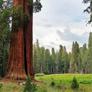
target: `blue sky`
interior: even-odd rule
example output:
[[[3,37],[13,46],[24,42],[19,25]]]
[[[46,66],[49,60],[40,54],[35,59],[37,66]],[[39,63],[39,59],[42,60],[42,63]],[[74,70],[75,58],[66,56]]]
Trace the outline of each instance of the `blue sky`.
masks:
[[[58,50],[60,44],[64,45],[65,47],[66,45],[67,50],[70,51],[71,51],[72,43],[74,41],[78,41],[81,47],[82,46],[84,42],[85,43],[87,42],[89,33],[92,29],[90,25],[87,25],[86,27],[87,22],[89,18],[89,16],[87,14],[83,13],[83,11],[86,7],[88,5],[84,5],[82,2],[82,0],[70,0],[72,1],[68,0],[41,0],[43,7],[41,12],[34,14],[34,24],[33,29],[34,27],[33,38],[33,39],[35,43],[36,39],[38,39],[41,46],[43,46],[50,49],[53,47],[57,50]]]

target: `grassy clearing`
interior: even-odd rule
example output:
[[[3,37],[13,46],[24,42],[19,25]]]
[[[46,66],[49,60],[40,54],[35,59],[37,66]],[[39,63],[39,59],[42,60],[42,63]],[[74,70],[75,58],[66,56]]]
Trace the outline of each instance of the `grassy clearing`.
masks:
[[[37,77],[36,78],[37,80],[41,80],[49,84],[53,79],[56,83],[61,82],[66,84],[70,84],[70,83],[75,75],[75,77],[76,77],[79,83],[84,84],[92,84],[92,74],[54,74],[50,75],[45,75]]]
[[[36,79],[41,81],[44,83],[37,83],[37,92],[92,92],[92,74],[58,74],[46,75],[42,74],[44,75],[39,75],[41,76],[37,75],[36,78]],[[2,86],[0,82],[0,92],[23,92],[24,86],[22,86],[12,83],[3,83],[3,84]],[[79,89],[75,90],[72,90],[71,87],[71,82],[74,76],[76,77],[80,86]],[[50,85],[52,84],[51,83],[53,84],[54,81],[54,85]]]
[[[14,83],[0,83],[0,92],[23,92],[23,88],[25,87],[21,86],[20,86]]]
[[[92,74],[53,74],[51,75],[45,75],[36,77],[37,80],[40,80],[44,82],[45,84],[45,89],[47,89],[47,91],[45,92],[92,92]],[[74,76],[76,77],[80,86],[81,87],[77,90],[72,90],[71,87],[71,82]],[[55,86],[54,87],[50,86],[53,81],[55,84]]]

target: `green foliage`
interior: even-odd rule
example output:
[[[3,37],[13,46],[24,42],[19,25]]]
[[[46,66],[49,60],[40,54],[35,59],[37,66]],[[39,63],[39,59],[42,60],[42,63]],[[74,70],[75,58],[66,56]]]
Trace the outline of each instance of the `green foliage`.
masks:
[[[58,69],[57,71],[60,73],[61,73],[62,69],[62,58],[63,46],[62,45],[58,46],[60,47],[59,50],[58,55],[57,53],[58,59],[58,63],[57,61],[58,67],[57,65]]]
[[[83,2],[87,4],[88,2],[89,4],[89,6],[83,11],[86,12],[90,15],[90,18],[88,22],[89,25],[92,21],[92,0],[83,0]]]
[[[32,81],[29,76],[28,78],[27,76],[27,78],[24,90],[23,92],[36,92],[37,88],[37,87]]]
[[[18,7],[13,7],[11,13],[10,11],[11,15],[12,17],[13,15],[13,30],[17,30],[18,27],[22,26],[23,28],[24,24],[26,26],[27,25],[29,20],[29,16],[23,12],[23,7],[21,6],[16,6]]]
[[[5,66],[7,66],[8,58],[9,42],[10,40],[10,33],[9,20],[9,15],[10,9],[5,9],[2,11],[0,11],[0,76],[4,77],[3,76],[5,75],[7,67]]]
[[[90,32],[89,37],[88,44],[87,57],[86,68],[87,66],[86,71],[88,73],[92,73],[92,32]]]
[[[54,80],[53,80],[50,85],[52,88],[53,86],[54,88],[55,84]]]
[[[87,73],[88,69],[88,64],[87,66],[88,59],[87,61],[88,57],[88,50],[86,44],[84,44],[83,47],[80,48],[80,52],[81,60],[82,61],[81,66],[82,68],[81,69],[83,73]]]
[[[0,10],[1,8],[0,13],[0,23],[2,23],[2,25],[7,22],[7,24],[8,26],[11,21],[9,18],[9,17],[13,17],[12,18],[13,27],[12,25],[13,28],[11,29],[16,30],[18,30],[16,29],[20,26],[24,26],[25,24],[25,28],[27,26],[30,16],[26,14],[23,10],[23,7],[21,6],[13,7],[12,4],[11,5],[9,1],[7,1],[7,7],[6,5],[7,8],[4,9],[2,8],[1,7],[3,3],[3,2],[4,1],[0,0]],[[33,3],[32,4],[33,0],[29,0],[29,5],[28,6],[29,12],[32,16],[33,11],[33,7],[34,5],[34,10],[35,12],[39,12],[41,10],[42,6],[39,0],[37,0]],[[9,5],[12,7],[8,7]]]
[[[73,42],[72,49],[72,55],[70,65],[70,71],[74,73],[80,72],[81,68],[80,65],[81,67],[81,62],[80,53],[79,44],[77,42]]]
[[[2,8],[3,0],[0,0],[0,8]]]
[[[71,84],[71,88],[74,89],[78,89],[79,88],[79,84],[76,78],[77,77],[73,77],[72,83]]]
[[[88,44],[88,46],[85,44],[84,43],[82,47],[79,46],[78,42],[73,42],[72,48],[72,52],[68,53],[66,50],[65,46],[60,45],[59,51],[55,52],[55,50],[53,47],[51,51],[48,49],[43,48],[45,47],[40,47],[38,39],[37,42],[34,44],[33,49],[33,61],[35,69],[35,73],[53,74],[58,73],[70,73],[68,72],[75,73],[92,73],[92,32],[90,32]]]
[[[35,2],[33,4],[33,12],[37,12],[41,11],[42,5],[40,2],[40,0],[35,0]]]

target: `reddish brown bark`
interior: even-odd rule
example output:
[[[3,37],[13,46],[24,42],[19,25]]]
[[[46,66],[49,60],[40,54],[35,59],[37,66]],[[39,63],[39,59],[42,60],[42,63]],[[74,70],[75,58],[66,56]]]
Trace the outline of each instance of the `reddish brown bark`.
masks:
[[[34,77],[33,67],[32,60],[32,19],[31,17],[28,25],[28,27],[25,33],[26,43],[26,55],[27,65],[27,69],[28,75],[31,75],[29,76]]]
[[[19,27],[18,30],[14,31],[11,32],[11,37],[12,35],[10,45],[9,64],[8,67],[8,72],[6,76],[6,78],[11,79],[16,79],[14,80],[19,79],[26,79],[26,76],[30,75],[31,78],[34,78],[33,66],[32,61],[32,29],[33,31],[32,26],[33,18],[31,15],[28,25],[23,27]],[[22,5],[24,8],[24,12],[29,15],[28,6],[28,1],[26,0],[14,0],[14,6]]]
[[[32,62],[32,50],[33,52],[32,45],[32,40],[33,42],[32,38],[34,38],[32,36],[33,32],[32,34],[33,26],[33,11],[31,15],[29,14],[30,12],[29,11],[29,7],[27,6],[29,6],[28,2],[25,2],[25,11],[28,16],[30,16],[29,22],[27,26],[27,29],[25,31],[25,35],[26,49],[26,54],[27,68],[27,74],[30,75],[31,78],[34,78],[33,63]],[[26,0],[24,1],[29,1],[27,0]],[[31,6],[31,8],[32,8],[32,7]]]
[[[20,27],[18,31],[12,31],[11,36],[10,49],[9,62],[8,69],[8,73],[6,77],[10,79],[17,79],[15,80],[20,79],[25,79],[26,78],[26,74],[24,68],[24,56],[23,52],[24,54],[23,50],[24,46],[23,48],[23,31]]]

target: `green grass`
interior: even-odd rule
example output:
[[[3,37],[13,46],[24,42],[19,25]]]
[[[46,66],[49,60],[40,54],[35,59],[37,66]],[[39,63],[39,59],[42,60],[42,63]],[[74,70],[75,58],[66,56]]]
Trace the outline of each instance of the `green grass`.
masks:
[[[49,83],[53,80],[56,82],[62,81],[63,83],[67,84],[71,82],[74,76],[76,77],[79,83],[83,83],[83,82],[88,84],[92,84],[92,74],[54,74],[50,75],[45,75],[37,77],[36,78],[37,80],[41,80],[45,82]]]
[[[0,92],[23,92],[23,86],[20,86],[14,83],[0,83],[0,85],[3,85],[1,86],[0,87]]]
[[[37,92],[92,92],[92,74],[58,74],[46,75],[42,74],[42,75],[39,76],[39,75],[36,76],[36,80],[39,80],[43,82],[41,83],[37,83]],[[23,92],[24,86],[22,86],[12,83],[2,83],[2,86],[0,82],[0,92]],[[79,89],[75,90],[72,90],[71,87],[71,82],[74,76],[76,77],[80,86]],[[52,81],[53,82],[56,84],[53,86],[51,86]]]
[[[92,74],[53,74],[51,75],[45,75],[36,77],[37,80],[40,80],[44,82],[45,86],[45,89],[47,86],[47,92],[76,92],[74,91],[79,92],[92,92]],[[74,76],[76,77],[78,82],[80,86],[80,88],[76,91],[77,90],[72,90],[71,87],[71,83]],[[53,86],[52,88],[50,85],[53,80],[55,84],[54,88]]]

